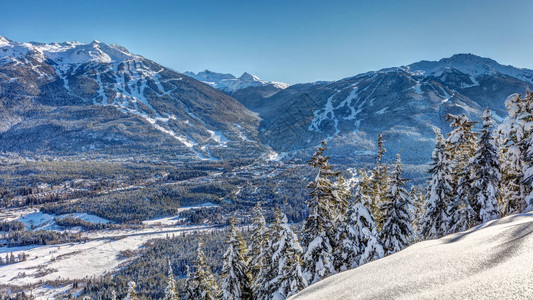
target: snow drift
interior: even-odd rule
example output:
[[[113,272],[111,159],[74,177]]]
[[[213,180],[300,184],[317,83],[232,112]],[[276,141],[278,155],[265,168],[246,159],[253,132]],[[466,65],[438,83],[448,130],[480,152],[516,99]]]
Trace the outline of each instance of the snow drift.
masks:
[[[497,299],[531,299],[533,295],[533,213],[527,213],[507,217],[480,225],[467,231],[446,236],[440,239],[421,242],[411,246],[400,252],[351,270],[334,275],[307,288],[291,299],[297,300],[326,299]]]

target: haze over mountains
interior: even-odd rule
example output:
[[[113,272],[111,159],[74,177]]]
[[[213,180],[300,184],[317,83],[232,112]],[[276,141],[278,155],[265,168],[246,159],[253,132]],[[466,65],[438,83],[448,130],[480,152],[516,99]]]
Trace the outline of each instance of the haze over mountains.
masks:
[[[510,94],[524,91],[533,81],[533,71],[499,64],[493,60],[469,54],[460,54],[434,62],[422,61],[410,65],[374,71],[335,81],[288,85],[276,82],[263,81],[247,73],[239,77],[206,71],[197,74],[176,72],[141,56],[130,53],[123,47],[94,41],[88,44],[74,42],[46,44],[38,43],[19,43],[0,36],[0,151],[60,155],[70,155],[87,151],[109,155],[128,155],[134,153],[183,160],[214,160],[239,158],[268,159],[306,158],[323,139],[329,140],[333,161],[353,163],[371,161],[378,132],[383,131],[389,156],[401,151],[407,164],[421,165],[428,162],[433,145],[432,125],[447,131],[448,126],[443,115],[464,113],[477,120],[484,108],[492,108],[496,122],[505,117],[504,99]]]

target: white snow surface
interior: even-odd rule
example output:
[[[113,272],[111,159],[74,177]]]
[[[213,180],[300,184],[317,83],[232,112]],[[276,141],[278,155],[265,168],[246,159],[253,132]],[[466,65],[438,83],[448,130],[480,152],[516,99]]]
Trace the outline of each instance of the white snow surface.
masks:
[[[339,299],[531,299],[533,292],[533,212],[515,215],[486,223],[467,231],[446,236],[440,239],[420,242],[392,255],[351,270],[337,274],[308,287],[290,299],[298,300]]]
[[[285,89],[290,85],[280,82],[268,81],[264,81],[257,77],[246,72],[239,77],[238,78],[231,74],[226,74],[213,72],[208,70],[206,70],[198,73],[189,72],[185,72],[184,74],[209,85],[217,89],[222,90],[228,92],[232,92],[249,87],[262,86],[273,86],[280,89]]]
[[[8,253],[13,253],[15,256],[22,252],[26,253],[29,257],[26,261],[0,266],[0,282],[19,286],[29,284],[36,284],[42,281],[61,279],[82,279],[87,277],[98,276],[118,269],[122,263],[126,262],[129,258],[121,257],[120,253],[126,250],[137,251],[143,244],[152,239],[198,231],[211,230],[208,226],[169,226],[165,227],[148,227],[138,230],[111,230],[87,233],[86,235],[90,240],[86,242],[49,245],[37,245],[21,247],[0,247],[0,255],[4,256]],[[47,297],[37,297],[43,299]],[[45,272],[45,275],[39,274]]]

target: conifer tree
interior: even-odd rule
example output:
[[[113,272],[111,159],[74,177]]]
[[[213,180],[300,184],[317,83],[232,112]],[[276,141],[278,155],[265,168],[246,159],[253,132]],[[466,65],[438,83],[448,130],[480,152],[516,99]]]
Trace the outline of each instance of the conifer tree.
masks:
[[[483,223],[495,219],[499,217],[498,205],[499,189],[499,184],[501,179],[498,150],[495,145],[492,133],[492,117],[491,112],[488,108],[482,115],[483,123],[481,133],[476,151],[470,165],[473,171],[473,183],[472,187],[474,197],[472,206],[477,216],[478,221]]]
[[[226,243],[226,251],[224,255],[224,262],[222,272],[222,300],[228,300],[251,299],[251,295],[250,278],[246,272],[247,268],[245,260],[243,256],[244,250],[245,250],[235,227],[235,221],[232,217],[230,227]]]
[[[413,224],[415,235],[415,241],[421,241],[423,237],[422,237],[421,233],[422,227],[422,222],[425,212],[424,206],[426,201],[425,196],[421,189],[418,187],[412,187],[409,193],[409,197],[412,199],[413,205],[413,217],[414,219]]]
[[[521,204],[521,211],[529,211],[533,210],[533,94],[528,87],[524,100],[525,112],[520,116],[520,120],[524,128],[524,136],[521,144],[523,153],[523,185],[522,189],[524,194],[526,195]]]
[[[136,284],[134,281],[130,281],[129,283],[128,281],[128,292],[124,300],[137,300],[138,298],[136,292]]]
[[[533,108],[533,94],[528,90],[524,99],[518,94],[512,94],[506,99],[505,104],[509,116],[499,125],[496,131],[496,141],[499,146],[500,154],[500,161],[502,177],[501,182],[500,212],[502,216],[523,211],[527,207],[526,198],[532,190],[530,185],[524,184],[524,180],[528,175],[524,176],[524,170],[528,170],[526,163],[528,160],[528,141],[531,137]]]
[[[371,191],[372,189],[370,207],[371,205],[371,212],[377,224],[378,230],[380,230],[383,222],[383,217],[381,214],[380,205],[385,199],[388,187],[388,181],[389,179],[387,175],[388,170],[388,166],[383,162],[386,151],[384,145],[383,134],[380,132],[378,136],[378,149],[377,154],[375,160],[375,165],[371,175]]]
[[[342,252],[343,264],[339,267],[340,271],[351,269],[384,256],[383,248],[378,239],[377,229],[373,218],[370,212],[367,208],[368,203],[361,197],[356,197],[354,203],[349,207],[345,223],[339,226],[338,232],[344,232],[342,243]],[[359,187],[357,193],[360,192],[361,187]]]
[[[307,186],[310,190],[310,197],[306,202],[309,214],[305,221],[302,236],[302,243],[304,247],[303,263],[304,275],[309,284],[314,283],[330,275],[335,273],[334,261],[335,237],[334,229],[336,201],[337,199],[334,193],[335,185],[333,181],[340,173],[332,171],[329,162],[329,157],[322,155],[327,148],[327,144],[324,140],[309,162],[310,166],[318,169],[318,173],[314,180]]]
[[[448,134],[447,143],[449,148],[447,153],[451,162],[452,174],[452,178],[454,181],[453,187],[455,187],[462,176],[464,171],[468,165],[471,157],[473,157],[476,147],[476,136],[473,130],[473,126],[478,122],[470,121],[465,114],[460,115],[446,114],[446,120],[450,122],[450,126],[454,129]]]
[[[273,246],[272,265],[276,274],[270,282],[272,299],[285,299],[295,294],[307,286],[307,282],[303,276],[301,265],[301,261],[302,249],[299,243],[297,236],[292,229],[285,215],[277,207],[275,214],[275,221],[274,226],[275,230],[279,230],[279,239],[273,242]]]
[[[195,266],[195,271],[192,276],[188,285],[188,299],[213,300],[217,299],[219,294],[219,288],[217,283],[207,263],[207,259],[203,251],[203,243],[204,242],[200,241],[197,248]]]
[[[261,205],[259,201],[253,211],[254,215],[251,234],[250,241],[247,251],[247,255],[249,258],[249,270],[252,281],[252,289],[254,293],[259,287],[257,285],[258,279],[262,277],[268,267],[265,263],[266,257],[266,252],[268,245],[268,230]]]
[[[431,178],[428,187],[428,192],[424,209],[425,211],[420,225],[421,231],[420,235],[426,239],[438,238],[447,233],[448,229],[447,225],[448,221],[447,207],[451,200],[452,194],[452,178],[449,158],[445,141],[439,129],[434,127],[434,131],[436,135],[436,141],[432,156],[432,163],[429,171]]]
[[[269,225],[267,229],[267,242],[265,248],[263,252],[263,268],[254,279],[252,288],[253,292],[254,299],[261,300],[270,300],[274,290],[272,286],[272,282],[277,275],[277,269],[273,262],[274,246],[275,242],[280,239],[280,228],[277,223],[273,222],[275,223]]]
[[[166,300],[177,300],[179,299],[178,295],[176,291],[176,284],[172,268],[170,261],[168,261],[167,285],[164,292],[165,294],[163,299]]]
[[[385,200],[380,206],[384,220],[383,227],[380,236],[384,248],[387,254],[391,254],[399,251],[411,244],[414,238],[414,231],[412,225],[413,221],[412,210],[413,205],[405,187],[405,183],[406,179],[402,178],[402,166],[400,154],[397,154],[397,160],[391,175],[391,182]]]
[[[186,272],[185,283],[184,282],[185,289],[183,293],[182,294],[183,300],[191,300],[195,299],[196,295],[196,290],[195,283],[193,280],[193,276],[191,273],[190,268],[187,264],[186,268]]]

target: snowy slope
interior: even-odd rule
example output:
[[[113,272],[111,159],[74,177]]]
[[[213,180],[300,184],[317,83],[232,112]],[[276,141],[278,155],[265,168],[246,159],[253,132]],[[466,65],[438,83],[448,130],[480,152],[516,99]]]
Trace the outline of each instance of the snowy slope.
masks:
[[[297,300],[332,299],[531,299],[533,295],[533,213],[514,215],[482,225],[468,231],[447,236],[440,239],[421,242],[393,255],[333,276],[309,287],[291,299]]]
[[[218,73],[207,70],[198,73],[186,72],[184,74],[209,85],[217,89],[230,93],[250,87],[254,87],[271,86],[280,89],[286,89],[289,85],[285,83],[268,81],[263,81],[256,76],[245,72],[238,78],[231,74]]]

